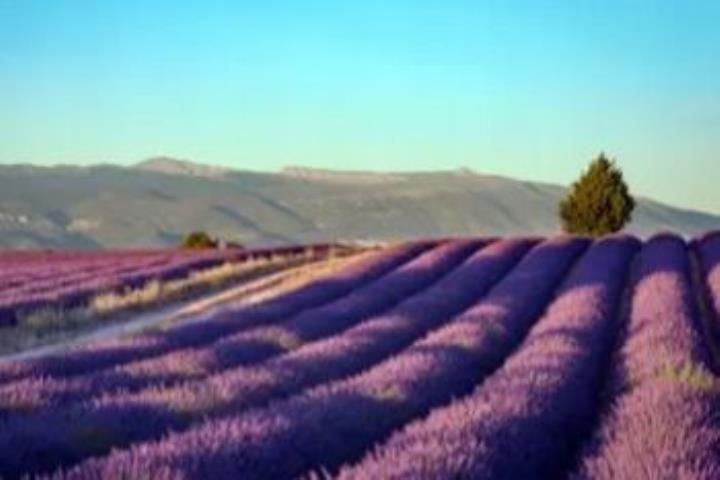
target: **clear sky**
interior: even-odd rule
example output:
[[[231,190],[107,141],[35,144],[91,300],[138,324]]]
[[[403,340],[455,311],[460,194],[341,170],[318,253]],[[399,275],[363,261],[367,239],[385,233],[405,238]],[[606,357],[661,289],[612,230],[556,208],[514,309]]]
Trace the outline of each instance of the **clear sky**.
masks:
[[[635,192],[679,205],[720,212],[720,4],[715,0],[544,1],[412,0],[314,1],[0,0],[0,163],[131,163],[159,154],[248,169],[274,170],[289,164],[345,169],[426,170],[470,167],[478,171],[567,184],[600,149],[617,158]]]

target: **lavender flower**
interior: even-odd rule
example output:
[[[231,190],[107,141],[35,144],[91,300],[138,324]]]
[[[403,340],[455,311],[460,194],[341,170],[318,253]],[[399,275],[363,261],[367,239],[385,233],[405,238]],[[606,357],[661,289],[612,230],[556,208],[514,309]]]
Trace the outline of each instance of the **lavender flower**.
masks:
[[[608,390],[612,396],[609,412],[602,420],[600,428],[584,451],[576,478],[609,479],[621,478],[648,479],[720,479],[720,418],[716,412],[720,401],[720,384],[708,370],[708,350],[700,331],[690,280],[688,255],[683,239],[670,235],[661,235],[650,240],[638,258],[635,275],[635,285],[624,341],[616,356],[613,375]]]
[[[206,423],[183,434],[172,434],[158,443],[142,444],[99,461],[92,460],[69,474],[69,478],[117,477],[142,475],[195,478],[290,478],[312,468],[332,468],[362,453],[369,445],[406,421],[469,390],[483,372],[488,373],[500,363],[505,353],[521,340],[524,332],[540,311],[570,263],[585,248],[584,240],[556,239],[536,248],[501,282],[467,311],[406,350],[355,377],[328,383],[287,400],[272,403],[269,407]],[[322,372],[338,364],[343,357],[336,356],[335,360],[315,367],[315,372]],[[428,309],[432,298],[424,297],[416,318]],[[385,331],[385,341],[392,341],[395,332]],[[347,362],[357,355],[351,350]],[[466,278],[463,284],[467,289],[470,284]]]
[[[222,369],[255,363],[275,355],[298,348],[305,342],[318,339],[341,331],[368,317],[391,307],[404,296],[422,289],[446,273],[473,250],[484,244],[476,241],[459,241],[446,244],[418,257],[372,283],[328,304],[307,310],[277,325],[245,330],[227,335],[217,342],[198,347],[174,350],[166,354],[71,379],[61,378],[34,377],[0,387],[0,407],[26,412],[42,406],[56,405],[100,395],[108,391],[136,389],[158,383],[165,385],[182,380],[205,377]]]
[[[185,348],[213,341],[222,336],[243,329],[283,319],[304,309],[314,307],[341,297],[354,289],[373,281],[434,246],[437,242],[418,242],[389,249],[364,262],[356,263],[345,269],[326,278],[256,305],[222,312],[205,321],[173,327],[161,332],[151,332],[129,338],[114,339],[93,343],[59,355],[50,355],[28,361],[4,363],[0,364],[0,383],[27,377],[62,377],[82,374],[124,363],[163,354],[178,348]]]
[[[133,395],[123,392],[68,408],[61,405],[53,405],[36,414],[8,415],[0,430],[0,474],[10,474],[25,469],[40,469],[58,462],[65,463],[104,451],[114,445],[121,445],[140,439],[157,437],[169,429],[182,428],[206,415],[217,415],[226,410],[249,405],[302,386],[302,382],[312,382],[314,374],[331,375],[340,368],[362,368],[362,356],[355,356],[349,364],[339,363],[335,368],[319,369],[324,364],[316,355],[301,352],[298,356],[281,356],[277,362],[268,362],[263,369],[232,370],[224,374],[181,385],[176,388],[159,388]],[[397,286],[384,294],[375,289],[360,297],[362,303],[370,305],[367,301],[377,296],[386,303],[395,296],[408,293],[441,278],[484,243],[476,240],[448,242],[425,254],[381,280],[386,287]],[[348,341],[366,347],[369,339],[379,342],[385,350],[374,348],[364,355],[378,355],[378,351],[390,353],[424,331],[413,323],[413,318],[398,307],[397,316],[380,317],[373,323],[376,329],[348,335],[344,342],[327,342],[336,349],[314,351],[326,355],[331,352],[334,358],[341,358],[346,352],[337,348]],[[467,290],[470,302],[477,288],[482,288],[489,280],[478,279],[476,286],[467,287],[477,274],[484,274],[491,278],[498,266],[494,263],[487,273],[478,268],[476,259],[461,278],[452,273],[454,289]],[[486,256],[498,262],[510,262],[527,248],[528,241],[508,241],[506,247],[492,248]],[[446,299],[441,296],[423,306],[435,314],[425,322],[444,320],[439,308],[447,309]],[[388,330],[393,324],[391,318],[407,331],[404,335],[388,336]],[[434,293],[448,293],[448,282],[440,281]],[[18,456],[12,446],[17,445],[18,439],[25,439],[22,454]],[[331,314],[327,319],[317,318],[317,322],[333,322],[338,318]],[[447,296],[452,308],[457,300],[456,294]],[[49,419],[55,428],[49,433],[47,429]],[[384,320],[391,325],[376,325]],[[304,370],[302,361],[309,364]],[[262,382],[273,381],[268,385]]]
[[[464,478],[483,479],[556,478],[572,455],[573,449],[592,421],[596,406],[596,391],[604,375],[614,334],[618,326],[615,315],[619,303],[627,267],[638,246],[638,241],[627,237],[610,237],[599,240],[581,260],[567,279],[551,304],[520,347],[502,366],[470,395],[432,413],[395,434],[357,465],[343,471],[340,478]],[[120,472],[125,465],[119,453],[105,463]],[[152,455],[149,450],[142,457],[149,466]],[[246,443],[251,446],[255,440],[251,437]]]

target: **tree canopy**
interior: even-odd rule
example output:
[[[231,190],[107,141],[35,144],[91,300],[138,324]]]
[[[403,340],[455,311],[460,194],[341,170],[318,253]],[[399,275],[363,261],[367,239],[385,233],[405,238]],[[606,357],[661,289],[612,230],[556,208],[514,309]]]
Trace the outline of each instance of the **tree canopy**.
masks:
[[[588,167],[573,185],[565,198],[559,204],[559,214],[563,229],[568,233],[595,236],[600,236],[619,231],[631,220],[635,202],[623,177],[622,172],[614,160],[608,159],[602,152]]]

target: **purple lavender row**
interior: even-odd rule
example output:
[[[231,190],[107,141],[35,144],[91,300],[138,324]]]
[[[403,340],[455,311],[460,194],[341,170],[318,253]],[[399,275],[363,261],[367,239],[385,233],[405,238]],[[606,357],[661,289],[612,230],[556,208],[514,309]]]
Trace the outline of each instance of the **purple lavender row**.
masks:
[[[275,355],[298,348],[305,343],[338,333],[369,317],[389,309],[404,298],[428,287],[453,269],[475,250],[486,244],[483,240],[451,241],[419,256],[372,283],[328,304],[311,309],[276,325],[246,330],[224,337],[216,344],[177,350],[162,356],[118,366],[109,371],[103,370],[93,374],[72,378],[49,379],[42,376],[35,376],[0,387],[0,409],[27,411],[49,405],[60,404],[101,394],[108,391],[138,389],[154,383],[161,383],[166,386],[181,379],[201,378],[226,368],[259,362]]]
[[[616,358],[615,371],[608,389],[614,397],[609,413],[603,420],[600,428],[587,447],[574,478],[605,479],[627,478],[638,479],[720,479],[720,424],[717,420],[717,409],[720,404],[720,386],[708,369],[709,353],[700,333],[690,278],[688,255],[683,240],[672,235],[662,235],[650,240],[639,257],[635,290],[629,314],[626,339]]]
[[[216,254],[203,254],[189,259],[183,258],[162,265],[152,266],[137,270],[128,275],[110,270],[94,276],[89,274],[82,282],[78,282],[68,285],[64,283],[62,277],[57,277],[53,280],[58,282],[57,288],[46,288],[40,292],[22,292],[16,297],[3,300],[0,309],[0,326],[14,324],[17,320],[17,312],[37,309],[49,306],[68,308],[76,307],[86,302],[90,296],[99,292],[115,290],[122,287],[133,287],[138,286],[152,279],[168,280],[185,276],[192,270],[206,268],[219,264],[223,261],[223,256]]]
[[[417,255],[434,246],[435,242],[418,242],[394,247],[374,255],[365,262],[357,262],[322,280],[257,304],[238,309],[229,309],[200,324],[188,324],[172,327],[163,331],[153,331],[130,338],[120,338],[96,342],[60,355],[52,355],[31,361],[0,364],[0,383],[29,375],[64,376],[80,374],[120,363],[163,353],[176,348],[212,341],[228,331],[238,330],[288,315],[305,306],[314,306],[341,296],[351,289],[376,279]]]
[[[91,268],[84,268],[80,267],[68,272],[59,272],[42,279],[33,279],[11,288],[3,288],[0,292],[0,301],[6,302],[8,298],[36,294],[72,284],[83,282],[106,275],[116,275],[144,268],[167,265],[168,259],[126,259],[118,258],[106,261]]]
[[[181,430],[210,417],[237,412],[333,379],[358,372],[405,347],[429,330],[446,321],[476,299],[518,261],[532,241],[512,240],[495,243],[479,251],[432,287],[408,299],[384,314],[370,319],[340,335],[310,344],[291,353],[272,359],[260,366],[234,369],[201,381],[190,382],[171,388],[160,387],[130,395],[122,393],[67,408],[57,407],[30,416],[14,415],[0,425],[0,452],[14,452],[0,456],[0,476],[48,470],[60,465],[71,465],[89,456],[106,453],[111,446],[126,446],[133,442],[158,438],[169,430]],[[111,444],[76,441],[87,431],[100,432],[101,437],[113,440]],[[23,438],[23,448],[12,451],[18,440]],[[47,427],[49,421],[54,426],[50,432]]]
[[[33,283],[28,286],[33,290],[40,284],[47,281],[51,285],[56,281],[67,282],[74,274],[89,273],[116,264],[132,266],[131,265],[151,264],[164,265],[198,262],[238,261],[254,258],[264,258],[275,255],[292,256],[310,253],[316,256],[326,254],[334,246],[329,244],[318,244],[313,245],[250,250],[235,250],[191,252],[180,250],[118,251],[98,254],[86,252],[61,261],[48,261],[41,255],[35,259],[14,264],[11,256],[0,254],[0,287],[4,292],[11,286],[29,287],[22,283]],[[57,256],[65,254],[53,254],[50,258]]]
[[[112,262],[132,265],[168,263],[179,255],[175,252],[160,252],[156,251],[145,255],[128,255],[123,252],[116,252],[105,254],[104,256],[91,259],[80,259],[59,263],[55,262],[45,263],[41,261],[26,263],[19,267],[12,267],[7,261],[0,260],[0,288],[4,289],[20,286],[26,283],[35,283],[45,281],[60,276],[64,277],[76,273],[94,271]]]
[[[38,265],[33,272],[34,276],[21,277],[20,275],[13,276],[0,281],[0,300],[10,296],[17,296],[24,293],[35,293],[49,289],[63,283],[81,281],[93,275],[103,274],[116,268],[121,267],[131,267],[139,264],[136,260],[130,261],[114,260],[98,264],[86,265],[77,265],[68,271],[53,271],[54,269]]]
[[[56,306],[64,306],[77,302],[80,298],[87,299],[91,293],[116,288],[122,284],[121,280],[126,277],[138,272],[162,269],[169,262],[160,260],[140,262],[118,262],[107,263],[101,267],[88,272],[75,272],[59,273],[39,283],[27,278],[21,285],[11,288],[4,288],[0,294],[0,326],[13,324],[16,320],[18,311],[25,311],[38,308],[52,304]]]
[[[22,311],[27,312],[43,307],[51,306],[57,308],[62,307],[66,308],[85,303],[94,295],[100,293],[119,290],[123,287],[128,287],[140,276],[153,276],[152,272],[161,273],[169,267],[166,263],[128,265],[116,263],[106,265],[101,269],[90,272],[57,277],[41,284],[31,283],[22,287],[0,293],[0,310],[17,313]]]
[[[140,445],[98,461],[91,460],[74,471],[68,478],[91,478],[97,476],[134,477],[141,471],[155,478],[291,478],[310,469],[322,467],[331,469],[360,454],[372,443],[406,421],[469,390],[483,374],[492,370],[522,337],[524,332],[541,311],[553,289],[573,260],[587,245],[584,240],[563,238],[546,242],[535,248],[484,298],[475,296],[463,313],[453,318],[447,315],[449,323],[413,344],[410,348],[357,376],[328,383],[305,393],[240,415],[211,421],[183,433],[171,434],[160,442]],[[356,359],[363,336],[348,344],[349,355],[342,357],[340,349],[330,361],[308,366],[317,371],[337,369]],[[414,322],[420,322],[432,298],[426,298],[411,310]],[[393,342],[397,332],[386,327],[376,334],[379,345]],[[468,278],[459,285],[460,291],[471,283]]]
[[[596,391],[603,378],[617,325],[615,313],[621,297],[627,267],[640,243],[631,237],[605,237],[596,242],[573,271],[550,306],[515,354],[471,395],[433,413],[397,433],[357,465],[345,469],[339,477],[346,479],[359,478],[409,479],[424,478],[522,479],[527,478],[558,478],[577,444],[592,423],[596,406]]]
[[[80,272],[54,276],[41,284],[34,282],[30,285],[25,285],[13,291],[3,293],[4,297],[0,301],[0,318],[7,324],[13,324],[17,317],[16,312],[22,310],[30,310],[48,306],[70,308],[83,304],[93,295],[100,292],[111,291],[127,287],[137,287],[151,280],[169,280],[186,276],[192,271],[211,267],[227,261],[244,261],[250,258],[260,258],[275,254],[290,255],[302,253],[308,248],[317,255],[327,251],[330,245],[314,245],[307,247],[290,247],[277,249],[248,251],[238,250],[216,251],[167,256],[164,262],[155,262],[140,268],[135,268],[131,265],[129,269],[115,261],[122,259],[121,253],[114,257],[108,256],[105,266],[94,272]]]
[[[152,259],[166,258],[170,255],[167,253],[162,254],[156,253],[139,256],[132,256],[128,257],[120,253],[108,254],[102,257],[84,258],[79,258],[70,260],[50,262],[41,261],[26,261],[18,263],[14,263],[8,259],[0,260],[0,264],[3,268],[0,272],[0,283],[20,277],[25,277],[29,279],[40,280],[47,277],[48,274],[52,275],[65,274],[82,271],[89,271],[111,262],[119,259],[130,262],[135,262]]]
[[[14,263],[8,259],[0,259],[0,285],[4,287],[21,286],[25,283],[37,283],[84,272],[86,273],[104,268],[107,264],[120,263],[128,265],[147,263],[164,263],[175,262],[185,259],[197,258],[199,256],[207,257],[207,252],[190,252],[178,250],[156,250],[142,253],[119,251],[114,251],[86,258],[82,256],[64,260],[47,261],[40,258],[36,260]],[[234,251],[221,252],[220,256],[234,255]],[[218,256],[217,252],[211,254]]]
[[[309,248],[317,253],[327,252],[331,248],[344,246],[337,243],[318,243],[314,244],[304,244],[276,247],[249,249],[205,250],[201,251],[194,250],[159,248],[137,249],[89,250],[65,250],[61,251],[53,250],[46,251],[40,250],[0,250],[0,264],[4,265],[8,264],[12,265],[54,264],[100,261],[119,256],[128,258],[139,257],[146,257],[156,255],[171,255],[175,257],[195,257],[199,255],[222,256],[229,252],[230,254],[273,255],[278,254],[283,255],[306,254]]]
[[[194,254],[193,256],[168,254],[143,257],[134,256],[126,257],[119,253],[114,255],[107,255],[104,259],[89,263],[79,263],[75,265],[70,264],[59,270],[56,265],[51,264],[47,265],[40,263],[30,266],[27,272],[27,282],[18,285],[14,288],[19,293],[26,289],[34,291],[42,288],[46,289],[58,284],[81,281],[86,278],[110,272],[114,269],[123,268],[161,266],[167,266],[177,264],[189,263],[200,260],[223,259],[227,254],[218,255],[217,253],[209,255],[205,253]],[[4,288],[3,294],[8,293],[10,289]]]
[[[99,292],[116,290],[120,288],[137,288],[152,280],[165,281],[186,277],[192,272],[217,266],[227,262],[236,263],[244,262],[251,259],[264,258],[274,255],[283,255],[290,256],[299,254],[299,247],[270,250],[256,250],[250,251],[238,250],[216,251],[191,255],[178,256],[164,263],[159,263],[131,271],[116,272],[110,277],[99,275],[95,278],[91,277],[83,283],[76,282],[69,286],[57,290],[50,299],[55,306],[59,302],[66,306],[86,302],[88,297]],[[315,245],[307,247],[317,256],[326,251],[330,247]]]
[[[416,292],[438,278],[438,273],[428,269],[429,263],[422,265],[423,261],[437,261],[447,253],[439,249],[426,257],[407,264],[392,275],[323,307],[306,311],[278,325],[261,327],[226,336],[209,346],[179,350],[164,356],[129,364],[113,372],[121,383],[129,377],[138,384],[131,387],[125,383],[122,388],[134,388],[156,382],[168,383],[202,377],[223,369],[259,362],[273,356],[298,348],[307,342],[341,332],[369,316],[379,313],[405,297]],[[467,254],[461,241],[455,245],[447,245],[448,252],[458,249],[462,256]],[[471,240],[467,244],[477,248],[484,246],[486,242],[477,243]]]
[[[291,256],[307,253],[308,249],[316,256],[326,253],[331,245],[312,245],[304,247],[292,247],[264,250],[233,250],[189,253],[180,251],[154,252],[144,256],[131,252],[118,252],[94,258],[90,263],[79,257],[74,265],[71,261],[61,269],[54,263],[33,262],[25,266],[25,271],[2,279],[7,269],[0,270],[0,301],[5,304],[18,303],[18,308],[26,308],[44,300],[48,302],[63,300],[62,294],[74,294],[74,289],[89,290],[89,293],[126,286],[136,286],[153,279],[166,280],[186,275],[188,271],[213,266],[225,261],[242,261],[253,258],[262,258],[273,255]],[[0,262],[3,267],[6,262]]]
[[[306,308],[311,308],[341,297],[354,289],[373,281],[436,245],[436,242],[415,242],[386,249],[360,262],[355,262],[330,276],[255,305],[225,310],[205,321],[174,326],[162,331],[154,331],[128,338],[121,338],[92,343],[62,354],[48,356],[23,362],[0,363],[0,383],[30,376],[62,377],[83,374],[128,362],[163,354],[178,348],[185,348],[213,341],[220,337],[243,329],[284,319]]]
[[[24,266],[32,266],[40,264],[49,265],[60,265],[75,264],[85,262],[101,262],[119,256],[127,258],[135,258],[159,255],[190,256],[196,255],[198,251],[191,251],[179,249],[149,248],[151,249],[127,249],[103,250],[0,250],[0,265],[17,267]]]
[[[699,269],[703,279],[701,286],[706,297],[707,314],[709,323],[709,329],[711,336],[711,341],[715,342],[716,346],[715,350],[720,352],[720,231],[716,231],[708,234],[694,242],[694,251],[699,264]],[[720,358],[716,358],[716,370],[720,370]]]

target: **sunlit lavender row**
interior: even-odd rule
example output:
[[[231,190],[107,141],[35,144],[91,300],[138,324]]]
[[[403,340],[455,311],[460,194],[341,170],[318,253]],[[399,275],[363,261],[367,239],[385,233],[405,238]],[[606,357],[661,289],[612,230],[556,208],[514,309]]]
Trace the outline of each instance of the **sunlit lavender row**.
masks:
[[[0,365],[0,477],[13,478],[36,474],[75,479],[126,478],[353,478],[362,479],[663,478],[720,479],[720,379],[716,378],[720,357],[720,234],[709,234],[690,241],[665,233],[644,241],[622,234],[594,240],[572,237],[422,241],[384,248],[308,284],[252,305],[230,307],[202,320],[124,338],[91,343],[62,354]],[[72,281],[101,266],[91,264]]]
[[[357,376],[329,383],[261,410],[207,424],[168,440],[181,449],[199,442],[206,451],[206,462],[183,464],[174,472],[187,471],[196,478],[238,474],[244,478],[289,478],[312,468],[331,468],[359,454],[367,444],[387,434],[405,420],[468,390],[476,380],[476,371],[492,371],[505,352],[519,341],[526,326],[542,307],[554,284],[584,247],[583,242],[566,239],[541,245],[529,253],[523,261],[485,296],[446,324],[398,354]],[[101,475],[135,475],[133,468],[115,465],[127,461],[113,456],[110,465],[90,464],[89,469],[98,468]],[[518,327],[504,335],[501,326],[504,322],[515,323]],[[520,292],[524,301],[508,303],[508,299]],[[155,466],[140,459],[140,464],[154,474]],[[160,451],[166,448],[162,442],[149,447]],[[350,442],[345,433],[356,432]],[[227,459],[231,457],[237,459],[228,467]],[[242,438],[251,440],[245,447]]]
[[[195,419],[219,414],[226,410],[259,402],[295,388],[298,382],[311,383],[314,375],[333,372],[323,367],[330,360],[342,359],[347,352],[341,335],[332,338],[324,349],[312,348],[322,346],[319,342],[269,363],[263,368],[231,371],[218,376],[173,388],[152,389],[135,395],[119,394],[90,401],[69,409],[61,405],[37,415],[11,416],[0,436],[0,445],[8,445],[20,434],[30,441],[31,445],[19,458],[26,463],[23,468],[40,468],[44,462],[52,461],[47,452],[57,452],[59,460],[75,460],[91,454],[103,445],[78,445],[68,441],[88,428],[101,431],[126,443],[145,438],[158,436],[168,429],[184,427]],[[406,292],[414,285],[416,290],[441,278],[484,243],[476,241],[458,241],[444,244],[420,256],[358,292],[379,293],[374,286],[398,287],[401,281]],[[317,315],[315,324],[331,326],[337,318],[335,308],[323,309],[328,316]],[[56,435],[48,436],[44,427],[48,419],[60,420],[62,424],[56,424]],[[358,295],[357,300],[361,306],[378,308],[367,300],[375,296]],[[459,290],[467,285],[468,276],[458,279],[455,274],[454,287]],[[390,309],[395,290],[386,288],[385,300]],[[354,336],[364,346],[368,338],[368,329]],[[420,297],[426,298],[436,289],[432,289],[426,294],[421,292]],[[379,340],[388,340],[383,330]],[[437,297],[440,304],[445,305],[446,299]],[[357,362],[361,357],[353,355],[353,360]],[[268,374],[274,374],[271,379],[268,385]],[[448,281],[438,284],[439,288]]]
[[[190,348],[182,348],[180,343],[170,353],[126,364],[75,379],[50,379],[43,375],[37,375],[0,387],[0,397],[7,399],[0,407],[26,411],[42,404],[61,403],[119,389],[135,389],[155,383],[166,385],[172,381],[203,377],[222,369],[256,362],[299,347],[302,343],[336,333],[367,317],[390,307],[405,296],[422,289],[446,273],[482,243],[473,241],[448,243],[418,256],[366,286],[357,285],[353,292],[334,301],[303,311],[298,310],[294,316],[289,308],[293,298],[300,299],[308,297],[291,297],[278,307],[286,309],[277,313],[278,323],[232,333],[233,328],[226,328],[223,337],[215,342],[199,346],[196,340]],[[237,311],[236,316],[251,315],[257,313],[256,309],[249,312]],[[387,265],[388,257],[381,256],[377,265]],[[367,269],[372,264],[363,264]]]
[[[720,334],[720,231],[705,235],[693,243],[693,252],[697,267],[694,273],[699,283],[698,287],[704,291],[698,293],[703,301],[700,305],[701,313],[706,322],[706,327],[710,334],[716,337]],[[710,346],[713,348],[714,370],[720,373],[720,347],[714,344]]]
[[[417,421],[396,434],[357,465],[343,471],[343,477],[351,478],[556,478],[570,459],[580,439],[590,428],[598,407],[596,393],[608,364],[608,356],[618,324],[617,313],[627,268],[637,248],[634,239],[618,237],[604,239],[595,244],[569,275],[554,299],[515,354],[510,355],[504,365],[468,396],[434,412],[428,418]]]
[[[61,377],[81,374],[164,353],[177,348],[188,347],[211,341],[235,331],[286,317],[302,310],[342,296],[357,287],[386,273],[407,260],[435,245],[436,241],[421,241],[389,248],[365,262],[356,262],[337,274],[320,280],[263,302],[236,309],[227,309],[200,323],[187,323],[160,331],[154,331],[128,338],[120,338],[91,343],[60,355],[50,355],[24,362],[0,363],[0,383],[27,377]]]
[[[601,427],[587,447],[581,459],[577,478],[613,479],[618,478],[720,478],[720,425],[717,414],[720,403],[720,384],[709,371],[710,359],[708,348],[702,337],[703,319],[693,297],[689,256],[683,241],[673,236],[662,236],[650,241],[640,256],[636,265],[634,294],[629,308],[624,340],[616,358],[609,388],[610,406]]]

